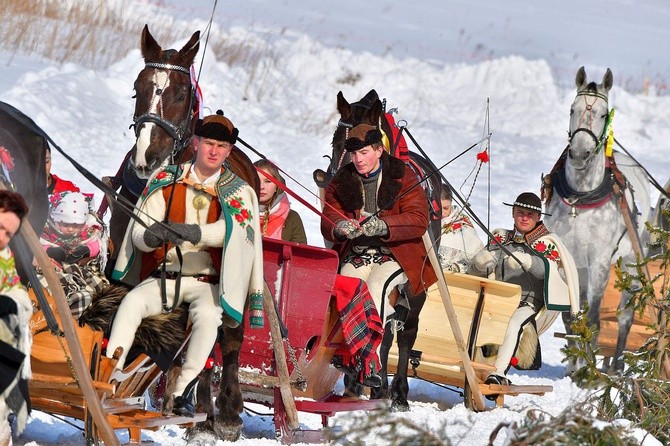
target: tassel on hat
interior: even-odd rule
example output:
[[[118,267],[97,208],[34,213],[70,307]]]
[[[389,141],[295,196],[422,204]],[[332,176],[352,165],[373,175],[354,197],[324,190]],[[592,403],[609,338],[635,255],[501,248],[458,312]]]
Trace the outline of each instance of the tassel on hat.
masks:
[[[198,120],[195,125],[194,134],[201,137],[223,141],[233,144],[237,143],[238,130],[229,119],[225,117],[222,110],[217,110],[216,115],[210,115]]]

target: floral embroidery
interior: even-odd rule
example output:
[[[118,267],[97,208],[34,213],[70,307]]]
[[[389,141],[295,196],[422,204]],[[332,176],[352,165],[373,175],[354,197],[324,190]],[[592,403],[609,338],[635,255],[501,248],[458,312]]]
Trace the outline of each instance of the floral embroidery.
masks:
[[[551,243],[546,243],[542,241],[538,241],[533,244],[533,248],[539,253],[546,257],[547,259],[558,262],[560,259],[560,255],[555,245]]]
[[[248,209],[243,207],[245,203],[241,197],[233,197],[228,203],[228,207],[230,212],[243,229],[248,225],[249,225],[252,219],[252,213]]]

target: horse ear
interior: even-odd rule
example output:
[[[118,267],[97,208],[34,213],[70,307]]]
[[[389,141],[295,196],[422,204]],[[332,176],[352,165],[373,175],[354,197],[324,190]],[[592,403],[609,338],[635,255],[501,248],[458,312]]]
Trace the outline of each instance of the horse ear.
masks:
[[[613,76],[612,71],[608,68],[603,78],[602,85],[605,89],[607,91],[609,91],[613,85]]]
[[[199,43],[200,31],[196,31],[189,40],[179,52],[179,57],[183,62],[182,66],[188,67],[192,64],[199,49]]]
[[[375,89],[371,89],[361,100],[361,102],[364,102],[372,104],[374,101],[379,100],[379,96]]]
[[[373,103],[370,109],[369,115],[371,119],[371,121],[377,124],[382,113],[382,108],[383,106],[381,100],[377,99]]]
[[[337,97],[337,109],[340,114],[341,117],[349,116],[351,109],[350,103],[344,98],[342,91],[339,91]]]
[[[582,67],[580,67],[576,75],[575,83],[578,89],[579,89],[587,83],[585,68],[583,65]]]
[[[142,55],[145,60],[159,60],[160,54],[162,50],[160,46],[153,37],[149,31],[148,27],[145,23],[145,27],[143,29],[141,39],[141,49]]]

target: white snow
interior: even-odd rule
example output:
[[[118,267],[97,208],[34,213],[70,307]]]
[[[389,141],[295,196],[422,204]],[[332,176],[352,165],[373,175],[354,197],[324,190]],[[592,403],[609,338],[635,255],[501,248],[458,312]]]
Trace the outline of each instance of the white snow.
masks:
[[[664,185],[670,166],[665,143],[670,139],[670,101],[665,84],[670,77],[670,54],[662,49],[670,36],[667,25],[670,9],[663,0],[640,2],[599,0],[587,3],[571,0],[559,2],[510,0],[495,5],[479,0],[393,2],[389,0],[322,2],[303,0],[218,2],[211,38],[246,43],[260,56],[257,65],[227,64],[208,47],[200,81],[209,112],[222,108],[240,130],[240,136],[300,182],[288,181],[288,186],[317,206],[311,171],[327,167],[325,158],[337,120],[336,95],[339,90],[352,102],[374,87],[407,122],[410,130],[438,167],[487,134],[485,115],[490,100],[491,161],[478,175],[469,203],[490,228],[510,226],[510,209],[500,204],[527,190],[538,192],[542,173],[548,173],[566,144],[569,108],[574,95],[574,74],[584,64],[589,78],[600,82],[607,66],[613,70],[615,82],[609,101],[616,108],[615,137]],[[71,63],[57,64],[38,58],[0,53],[7,62],[0,80],[0,100],[9,102],[34,119],[60,147],[97,176],[113,175],[132,144],[133,82],[143,63],[138,48],[107,69],[93,70]],[[507,397],[505,408],[478,413],[467,412],[459,395],[426,382],[411,381],[411,413],[388,415],[389,419],[404,417],[460,444],[485,444],[497,423],[522,420],[527,409],[538,408],[554,415],[574,403],[582,393],[564,374],[560,350],[564,342],[552,334],[564,330],[560,321],[542,337],[543,363],[541,370],[512,374],[514,383],[553,385],[554,391],[543,396]],[[213,3],[208,0],[180,1],[127,0],[126,13],[164,15],[186,34],[205,29]],[[37,445],[83,444],[82,432],[41,412],[33,412],[32,420],[16,444]],[[475,154],[485,147],[481,145],[442,170],[450,181],[466,196],[474,184]],[[242,445],[277,444],[271,417],[246,415]],[[94,189],[58,152],[53,155],[53,172],[76,182],[86,192]],[[322,246],[318,216],[293,201],[305,223],[309,243]],[[161,445],[185,444],[182,430],[170,426],[143,435]],[[352,413],[340,413],[329,424],[345,431],[352,425]],[[300,414],[303,426],[319,428],[320,416]],[[187,39],[161,43],[165,47],[181,47]],[[342,79],[359,76],[354,85],[342,83]],[[370,444],[382,444],[384,439],[370,438]]]

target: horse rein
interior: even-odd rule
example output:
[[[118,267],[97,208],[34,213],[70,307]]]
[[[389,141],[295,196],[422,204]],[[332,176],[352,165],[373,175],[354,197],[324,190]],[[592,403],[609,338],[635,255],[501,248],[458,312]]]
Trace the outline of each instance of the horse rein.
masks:
[[[602,149],[607,138],[607,131],[609,127],[610,120],[610,116],[608,115],[600,137],[597,137],[593,131],[589,123],[589,128],[585,127],[578,127],[574,132],[568,131],[568,141],[570,145],[575,135],[580,132],[585,132],[594,140],[595,148],[593,152],[594,155],[599,153]],[[584,121],[584,116],[588,113],[592,113],[593,107],[598,99],[604,100],[609,111],[608,102],[608,97],[598,92],[586,91],[584,92],[577,93],[576,97],[584,96],[584,101],[586,105],[585,110],[580,118],[580,123]],[[587,95],[595,98],[592,103],[588,104]],[[591,118],[591,123],[594,121]]]
[[[169,158],[169,163],[173,163],[176,157],[186,144],[186,137],[191,119],[191,114],[195,101],[195,92],[192,83],[189,83],[190,101],[187,114],[180,124],[176,124],[164,118],[162,108],[162,94],[165,88],[157,88],[152,97],[150,105],[154,105],[154,101],[158,101],[160,113],[145,113],[139,116],[133,116],[133,123],[129,128],[134,128],[135,138],[139,138],[139,130],[143,124],[148,122],[156,124],[161,128],[174,140],[173,149]],[[190,80],[191,73],[188,68],[177,65],[163,63],[147,62],[144,69],[152,68],[150,69],[173,71],[188,75]]]

